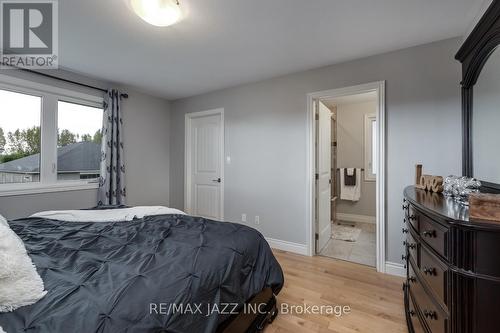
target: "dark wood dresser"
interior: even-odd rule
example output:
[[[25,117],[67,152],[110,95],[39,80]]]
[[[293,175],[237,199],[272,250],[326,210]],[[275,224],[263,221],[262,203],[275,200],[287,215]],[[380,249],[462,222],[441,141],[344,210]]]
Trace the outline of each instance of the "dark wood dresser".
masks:
[[[405,217],[403,231],[406,237],[404,258],[408,275],[404,285],[406,319],[410,333],[430,332],[435,333],[489,333],[500,332],[500,225],[469,221],[468,208],[442,195],[421,190],[412,186],[405,189],[403,207]]]

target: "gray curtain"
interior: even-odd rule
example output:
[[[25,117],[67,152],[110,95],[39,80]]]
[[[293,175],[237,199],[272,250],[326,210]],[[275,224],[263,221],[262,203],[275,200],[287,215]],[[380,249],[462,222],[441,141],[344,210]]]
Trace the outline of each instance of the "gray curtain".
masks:
[[[123,123],[121,105],[121,101],[122,97],[120,92],[116,90],[109,90],[104,103],[104,111],[102,135],[101,164],[101,173],[99,181],[98,200],[98,206],[115,205],[126,205],[125,171],[122,134],[123,136]]]

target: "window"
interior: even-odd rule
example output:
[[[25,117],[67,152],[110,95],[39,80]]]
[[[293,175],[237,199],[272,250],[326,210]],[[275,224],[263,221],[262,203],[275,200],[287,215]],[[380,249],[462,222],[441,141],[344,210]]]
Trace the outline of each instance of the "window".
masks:
[[[6,76],[0,74],[0,157],[0,195],[6,195],[89,188],[97,188],[96,180],[100,175],[100,149],[103,112],[102,106],[103,98],[73,91],[49,86]]]
[[[90,180],[99,178],[100,165],[103,111],[102,108],[98,108],[64,101],[58,101],[58,147],[57,180]]]
[[[376,181],[377,165],[377,124],[376,115],[369,114],[371,115],[365,115],[364,134],[364,155],[365,181]]]
[[[1,102],[0,111],[0,184],[29,183],[40,181],[40,160],[41,138],[40,124],[41,108],[41,97],[5,90],[0,90],[0,98]]]

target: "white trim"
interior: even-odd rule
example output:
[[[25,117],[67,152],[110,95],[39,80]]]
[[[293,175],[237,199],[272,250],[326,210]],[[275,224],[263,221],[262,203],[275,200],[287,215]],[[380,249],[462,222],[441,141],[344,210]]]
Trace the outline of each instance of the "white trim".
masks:
[[[271,238],[265,238],[271,248],[289,252],[298,254],[303,255],[308,255],[308,247],[306,244],[302,244],[285,241]]]
[[[0,74],[0,88],[13,91],[22,92],[37,96],[41,96],[45,94],[50,94],[59,96],[64,101],[74,101],[78,103],[85,101],[92,103],[98,107],[102,106],[104,92],[94,95],[80,92],[64,88],[57,87],[11,76],[3,74]]]
[[[406,270],[403,264],[390,262],[386,262],[385,267],[385,273],[387,274],[403,277],[407,276],[406,275]]]
[[[221,119],[221,129],[220,148],[221,154],[220,159],[221,184],[220,182],[221,196],[220,204],[221,220],[224,220],[224,185],[225,181],[224,176],[225,154],[225,131],[224,108],[220,108],[216,109],[197,112],[187,113],[185,115],[185,146],[184,153],[185,151],[184,178],[184,211],[189,214],[191,213],[191,135],[191,119],[213,115],[220,115]]]
[[[58,157],[57,153],[58,147],[58,105],[57,96],[51,94],[47,94],[42,97],[41,105],[42,104],[40,127],[41,131],[41,136],[40,167],[40,180],[42,184],[53,184],[57,183],[57,169]]]
[[[376,126],[376,114],[364,114],[364,127],[363,131],[364,141],[363,147],[364,153],[363,151],[364,157],[364,170],[365,168],[364,177],[364,182],[376,182],[376,176],[373,172],[372,159],[372,152],[373,142],[372,129],[373,123],[374,121]]]
[[[307,205],[306,212],[308,220],[306,232],[308,252],[307,250],[308,255],[315,255],[314,241],[315,229],[314,217],[315,213],[314,201],[315,185],[314,176],[315,170],[315,132],[314,121],[313,100],[321,98],[333,98],[350,95],[377,91],[377,109],[378,151],[376,187],[377,224],[376,229],[376,247],[377,271],[382,272],[386,272],[385,257],[385,215],[385,122],[385,81],[379,81],[370,83],[337,89],[315,92],[307,94],[307,157],[308,155],[306,170],[307,183],[306,198]]]
[[[336,213],[336,216],[337,220],[352,222],[367,223],[376,224],[376,218],[375,216],[371,216],[354,214],[340,213]]]
[[[45,193],[60,192],[80,190],[85,190],[96,189],[99,187],[99,183],[77,182],[59,182],[54,184],[29,183],[17,184],[6,184],[2,186],[2,188],[6,187],[4,191],[3,188],[0,192],[0,197],[10,196],[14,196]],[[15,186],[8,186],[10,185],[17,185]]]
[[[85,181],[80,181],[70,182],[57,180],[57,141],[58,101],[74,103],[91,107],[102,108],[103,96],[92,95],[71,90],[52,86],[10,76],[4,74],[0,74],[0,89],[40,97],[41,101],[40,119],[41,137],[40,168],[40,182],[27,184],[27,183],[0,184],[0,196],[20,195],[53,192],[59,192],[76,190],[97,188],[96,184]]]

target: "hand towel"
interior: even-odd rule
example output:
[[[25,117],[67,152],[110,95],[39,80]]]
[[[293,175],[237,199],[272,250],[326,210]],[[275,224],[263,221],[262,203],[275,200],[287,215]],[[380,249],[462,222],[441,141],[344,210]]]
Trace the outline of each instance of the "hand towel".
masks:
[[[355,186],[357,182],[356,181],[356,169],[354,168],[347,168],[344,176],[345,186]]]
[[[356,201],[354,202],[359,201],[361,192],[361,169],[357,168],[355,171],[355,186],[347,186],[345,183],[345,176],[348,171],[344,168],[340,168],[340,200]]]

